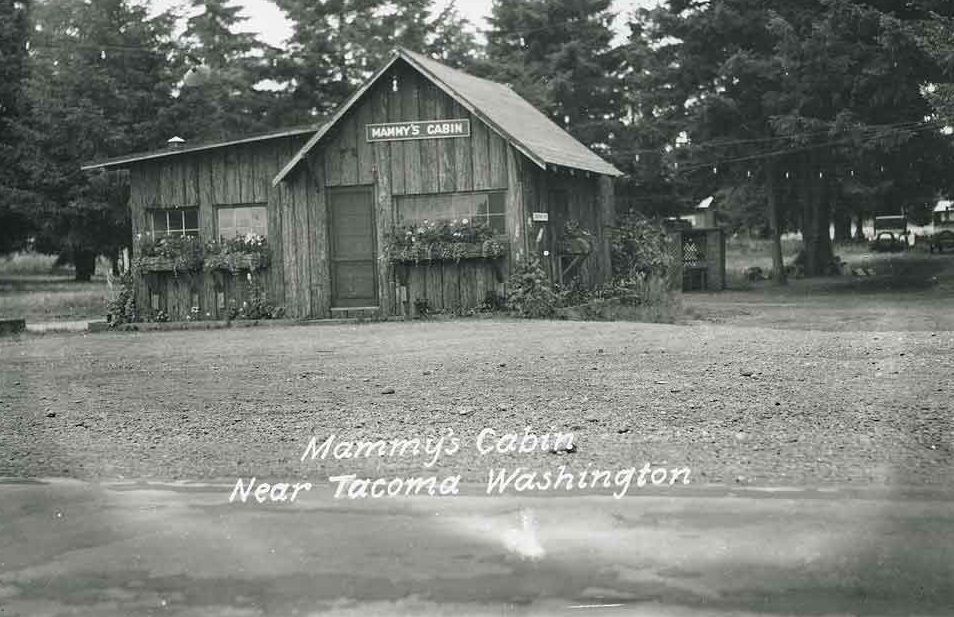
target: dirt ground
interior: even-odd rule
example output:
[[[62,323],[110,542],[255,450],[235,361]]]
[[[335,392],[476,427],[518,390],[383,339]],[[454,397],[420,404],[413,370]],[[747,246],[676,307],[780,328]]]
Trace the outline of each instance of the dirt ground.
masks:
[[[896,265],[895,290],[882,275],[861,280],[847,277],[808,284],[797,280],[781,292],[759,283],[753,290],[684,296],[688,319],[679,324],[553,322],[488,319],[271,327],[202,331],[29,336],[0,343],[0,475],[34,477],[204,479],[304,477],[345,472],[371,476],[421,475],[423,458],[299,461],[309,439],[366,440],[438,436],[451,429],[463,439],[461,452],[441,458],[431,474],[463,473],[466,479],[486,482],[488,467],[612,469],[645,464],[691,468],[694,483],[807,486],[954,485],[954,324],[950,270],[953,262],[904,258]],[[522,432],[526,426],[536,433],[573,432],[576,452],[476,455],[475,438],[482,429]]]

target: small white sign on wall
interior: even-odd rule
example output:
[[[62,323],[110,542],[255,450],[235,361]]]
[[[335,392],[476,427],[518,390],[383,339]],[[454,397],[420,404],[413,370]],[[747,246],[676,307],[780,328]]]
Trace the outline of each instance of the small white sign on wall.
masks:
[[[547,212],[532,212],[532,222],[549,222],[549,216]]]

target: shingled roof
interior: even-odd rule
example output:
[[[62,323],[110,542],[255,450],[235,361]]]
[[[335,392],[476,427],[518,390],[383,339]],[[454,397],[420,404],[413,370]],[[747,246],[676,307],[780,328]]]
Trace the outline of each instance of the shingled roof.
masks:
[[[612,176],[622,176],[621,172],[588,148],[505,85],[473,76],[447,66],[420,54],[404,49],[397,49],[387,63],[360,89],[340,107],[328,123],[319,129],[272,181],[276,185],[301,162],[337,122],[398,59],[402,59],[489,126],[531,160],[542,168],[553,165]]]

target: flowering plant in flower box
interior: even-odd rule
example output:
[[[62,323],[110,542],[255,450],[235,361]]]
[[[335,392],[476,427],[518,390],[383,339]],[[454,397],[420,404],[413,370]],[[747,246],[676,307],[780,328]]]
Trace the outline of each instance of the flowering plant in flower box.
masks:
[[[506,251],[505,241],[500,240],[486,223],[465,219],[446,221],[433,221],[425,220],[420,223],[396,227],[392,232],[387,242],[387,256],[393,262],[459,261],[463,259],[493,259],[503,256]]]
[[[243,236],[237,236],[231,239],[223,239],[219,241],[211,241],[206,243],[204,265],[207,270],[225,270],[234,274],[242,270],[255,271],[265,269],[268,264],[268,247],[266,239],[260,235],[250,233]]]
[[[199,238],[191,236],[165,236],[157,239],[139,236],[137,240],[139,252],[135,265],[142,272],[173,272],[177,275],[184,273],[193,273],[201,271],[203,266],[203,245]]]

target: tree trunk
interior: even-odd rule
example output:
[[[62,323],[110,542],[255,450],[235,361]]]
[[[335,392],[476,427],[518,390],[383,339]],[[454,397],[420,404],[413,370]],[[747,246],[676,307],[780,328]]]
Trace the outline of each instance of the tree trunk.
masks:
[[[781,246],[781,235],[778,198],[776,188],[776,165],[770,158],[766,164],[765,172],[766,176],[766,186],[768,201],[768,216],[772,247],[772,261],[773,265],[772,276],[773,282],[778,285],[785,285],[787,281]]]
[[[855,239],[859,241],[863,241],[866,239],[864,233],[863,227],[864,223],[864,218],[862,214],[859,214],[857,217],[855,224],[856,224],[855,233]]]
[[[804,276],[822,276],[827,274],[833,258],[833,254],[830,233],[830,205],[828,199],[827,180],[819,177],[817,168],[811,169],[806,188],[805,215],[803,229],[804,255]]]
[[[96,255],[94,252],[85,250],[76,250],[73,254],[73,261],[75,269],[75,282],[89,282],[95,271],[96,259]]]
[[[118,276],[121,274],[121,270],[120,266],[122,249],[115,249],[111,258],[111,263],[110,265],[113,276]]]
[[[851,217],[849,213],[840,212],[834,216],[834,238],[835,242],[840,243],[851,241]]]

